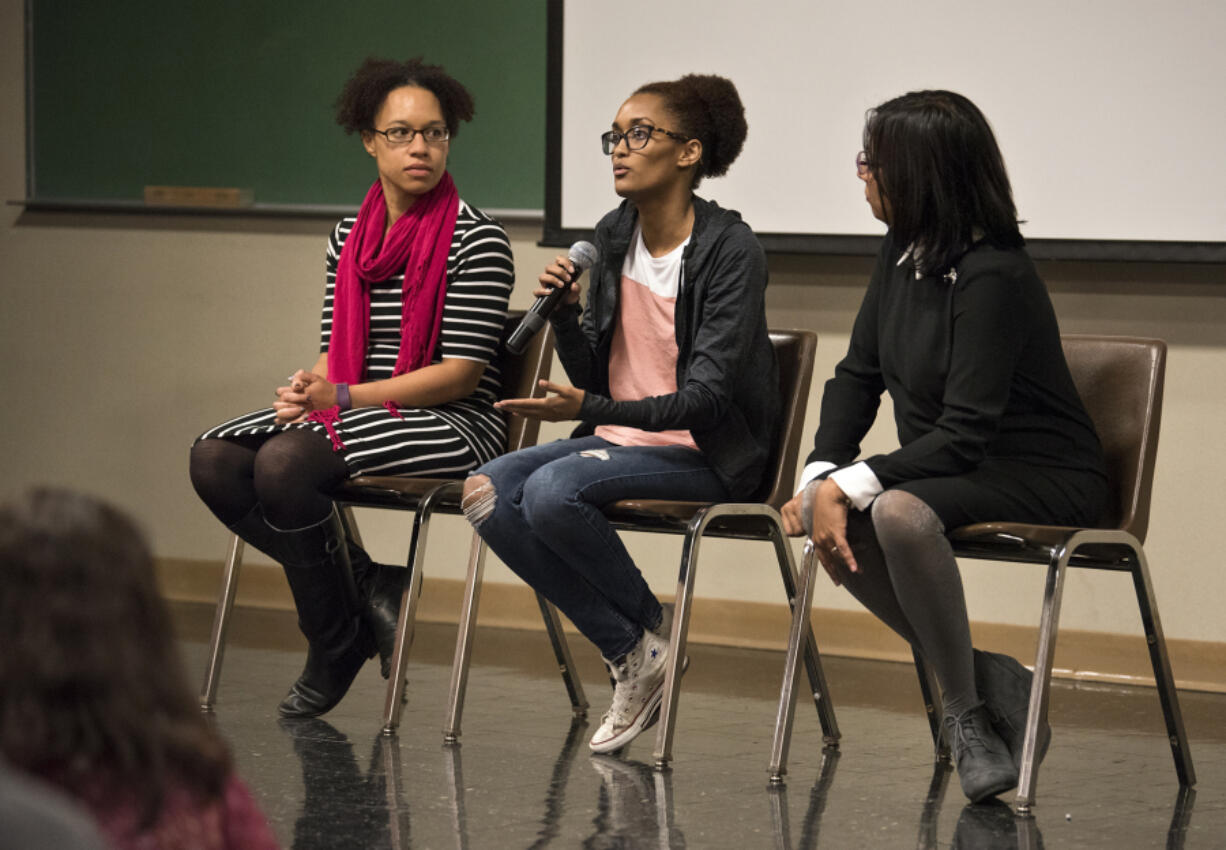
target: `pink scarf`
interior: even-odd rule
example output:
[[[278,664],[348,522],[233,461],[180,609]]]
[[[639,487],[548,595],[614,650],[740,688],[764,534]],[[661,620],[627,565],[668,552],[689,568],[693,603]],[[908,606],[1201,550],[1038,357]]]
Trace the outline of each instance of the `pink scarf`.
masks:
[[[368,192],[341,253],[334,290],[332,326],[328,354],[328,380],[333,383],[360,383],[364,376],[370,318],[370,286],[404,271],[402,296],[401,343],[393,375],[399,375],[429,365],[440,333],[446,285],[446,265],[458,213],[458,194],[449,173],[445,173],[434,189],[422,196],[392,226],[384,238],[387,209],[380,180],[376,180]]]

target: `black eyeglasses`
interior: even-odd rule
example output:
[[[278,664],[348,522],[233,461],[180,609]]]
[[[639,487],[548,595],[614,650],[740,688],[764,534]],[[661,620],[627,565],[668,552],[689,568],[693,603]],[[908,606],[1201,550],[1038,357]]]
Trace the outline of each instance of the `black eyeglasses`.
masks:
[[[865,151],[860,151],[855,158],[856,167],[858,176],[864,177],[871,173],[874,167],[874,163],[869,158]]]
[[[371,132],[382,135],[390,146],[398,146],[410,143],[420,133],[428,144],[437,145],[449,140],[450,132],[446,126],[433,125],[421,130],[403,126],[395,126],[385,130],[371,129]]]
[[[614,130],[607,131],[601,135],[602,149],[605,155],[611,155],[616,147],[624,138],[628,149],[632,151],[644,148],[654,133],[659,132],[679,141],[689,141],[691,137],[646,124],[639,124],[631,127],[624,133]]]

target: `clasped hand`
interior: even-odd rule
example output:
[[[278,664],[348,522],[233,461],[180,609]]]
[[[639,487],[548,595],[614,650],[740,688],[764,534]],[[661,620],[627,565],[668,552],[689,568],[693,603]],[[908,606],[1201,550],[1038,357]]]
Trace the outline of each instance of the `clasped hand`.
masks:
[[[858,572],[858,566],[846,537],[847,520],[849,507],[847,498],[839,486],[831,479],[810,482],[806,489],[815,488],[812,496],[811,535],[818,559],[836,586],[842,584],[841,571]],[[785,532],[793,537],[805,534],[804,490],[783,505],[781,512]]]
[[[276,388],[277,400],[272,404],[276,414],[276,419],[279,424],[287,424],[304,421],[311,411],[329,408],[337,404],[336,387],[325,378],[311,372],[299,369],[290,378],[290,385]]]
[[[577,419],[585,395],[584,391],[571,386],[555,384],[547,380],[541,380],[538,385],[552,395],[548,395],[542,398],[520,398],[503,400],[495,403],[496,408],[505,412],[524,416],[528,418],[553,422]]]

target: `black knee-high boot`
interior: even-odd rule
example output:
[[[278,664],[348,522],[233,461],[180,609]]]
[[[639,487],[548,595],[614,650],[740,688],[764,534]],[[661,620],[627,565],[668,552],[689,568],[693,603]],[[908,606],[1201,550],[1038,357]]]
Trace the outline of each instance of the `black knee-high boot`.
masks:
[[[395,566],[374,562],[364,550],[349,539],[348,550],[353,575],[360,597],[365,600],[365,615],[372,631],[380,659],[381,673],[384,678],[389,678],[392,657],[396,641],[396,632],[406,570]]]
[[[258,507],[230,528],[245,540],[279,562],[283,567],[297,608],[299,627],[308,640],[309,648],[305,668],[278,708],[283,717],[311,717],[327,712],[342,699],[364,662],[375,654],[375,646],[353,579],[342,524],[335,508],[319,523],[302,529],[282,531],[269,527]]]

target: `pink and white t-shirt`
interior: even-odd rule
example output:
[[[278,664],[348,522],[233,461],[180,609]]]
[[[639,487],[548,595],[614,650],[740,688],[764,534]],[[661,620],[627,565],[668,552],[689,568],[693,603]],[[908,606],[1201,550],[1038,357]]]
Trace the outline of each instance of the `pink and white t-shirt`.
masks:
[[[675,304],[681,281],[682,255],[689,239],[663,257],[652,257],[642,237],[641,228],[636,227],[631,247],[624,260],[620,282],[618,314],[610,350],[609,379],[611,397],[617,402],[677,393],[676,368],[678,353],[675,330]],[[628,446],[651,446],[674,445],[697,449],[689,430],[648,431],[621,425],[600,425],[594,433],[614,444]]]

